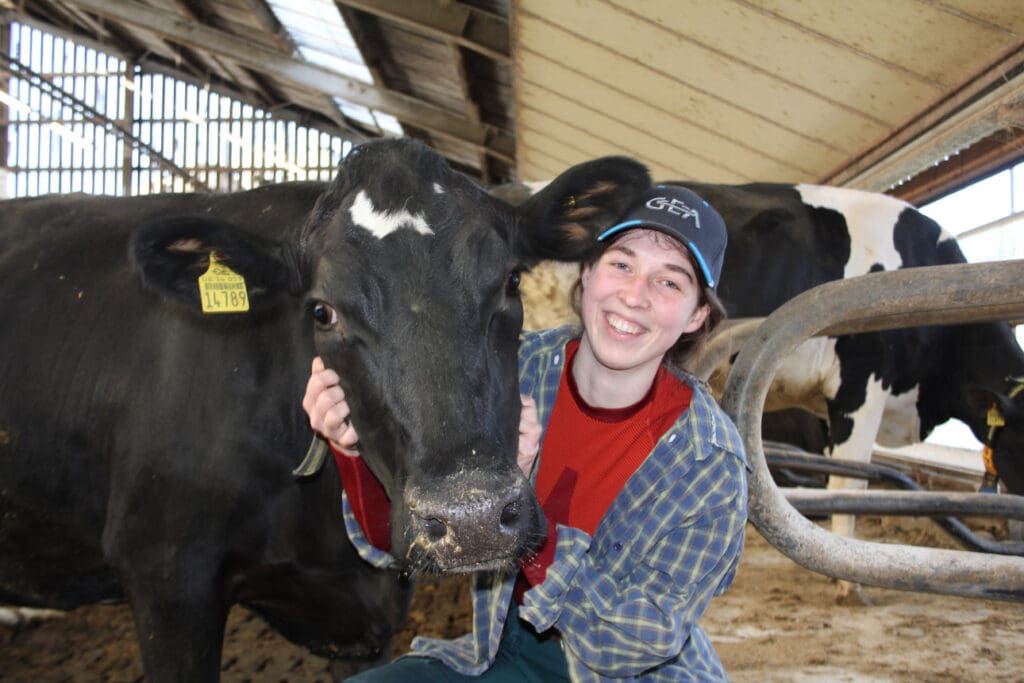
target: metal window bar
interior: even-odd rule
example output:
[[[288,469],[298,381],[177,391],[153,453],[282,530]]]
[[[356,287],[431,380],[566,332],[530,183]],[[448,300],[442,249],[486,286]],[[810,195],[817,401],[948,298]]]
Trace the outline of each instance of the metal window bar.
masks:
[[[6,73],[6,92],[30,108],[30,112],[0,104],[0,125],[6,129],[8,146],[4,166],[8,174],[6,193],[11,196],[77,191],[120,195],[200,189],[235,191],[267,183],[301,179],[329,181],[350,143],[340,136],[280,119],[229,96],[159,73],[144,73],[124,60],[26,25],[11,23],[5,29],[9,47],[0,66]]]

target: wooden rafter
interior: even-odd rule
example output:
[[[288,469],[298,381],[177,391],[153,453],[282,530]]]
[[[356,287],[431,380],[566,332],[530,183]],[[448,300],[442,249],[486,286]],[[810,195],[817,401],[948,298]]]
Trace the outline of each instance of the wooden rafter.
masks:
[[[285,99],[262,74],[246,68],[237,66],[229,60],[216,53],[201,49],[195,49],[196,58],[208,60],[214,64],[233,81],[242,84],[248,79],[258,90],[268,109],[280,105]],[[174,4],[184,16],[192,20],[219,30],[225,30],[224,21],[202,0],[173,0]]]
[[[313,89],[329,92],[348,101],[393,115],[397,118],[451,139],[472,144],[482,151],[510,163],[514,156],[514,145],[511,134],[471,121],[464,116],[432,105],[407,95],[361,82],[326,68],[305,62],[278,51],[261,46],[229,33],[188,22],[178,15],[126,0],[77,0],[76,4],[108,19],[143,27],[181,44],[204,49],[257,71]]]
[[[336,0],[341,4],[396,22],[447,42],[452,42],[462,47],[482,53],[493,59],[506,63],[510,61],[510,40],[509,25],[507,21],[463,4],[446,0],[418,0],[412,3],[405,0]]]

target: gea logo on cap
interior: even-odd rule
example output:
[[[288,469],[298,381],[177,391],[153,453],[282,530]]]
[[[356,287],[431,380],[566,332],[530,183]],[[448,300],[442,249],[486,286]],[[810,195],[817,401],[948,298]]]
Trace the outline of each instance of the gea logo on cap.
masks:
[[[669,199],[665,197],[653,197],[645,205],[652,210],[665,211],[674,215],[686,218],[693,218],[697,228],[700,229],[700,223],[699,214],[680,200],[676,199]]]

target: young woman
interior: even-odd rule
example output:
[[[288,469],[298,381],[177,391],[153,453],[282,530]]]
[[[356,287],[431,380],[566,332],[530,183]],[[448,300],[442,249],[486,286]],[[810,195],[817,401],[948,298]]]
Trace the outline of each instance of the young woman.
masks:
[[[715,291],[726,246],[726,229],[719,215],[693,192],[678,186],[658,186],[620,223],[603,234],[601,252],[583,266],[573,297],[582,325],[524,333],[519,356],[523,411],[520,428],[519,465],[532,477],[549,525],[546,543],[521,563],[519,573],[478,575],[474,586],[474,632],[453,640],[416,638],[412,654],[355,677],[367,681],[531,681],[639,678],[652,681],[723,680],[727,677],[707,635],[697,623],[711,599],[730,586],[742,551],[747,502],[746,462],[738,432],[702,383],[678,368],[725,315]],[[336,374],[316,362],[303,403],[313,424],[340,452],[356,457],[357,434],[348,422],[348,408]]]

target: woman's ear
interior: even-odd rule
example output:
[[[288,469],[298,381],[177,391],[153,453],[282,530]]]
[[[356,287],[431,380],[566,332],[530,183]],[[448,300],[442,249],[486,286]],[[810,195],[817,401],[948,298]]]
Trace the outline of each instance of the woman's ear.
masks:
[[[710,314],[710,305],[705,304],[700,306],[693,312],[685,330],[684,333],[692,333],[699,329],[704,323]]]

